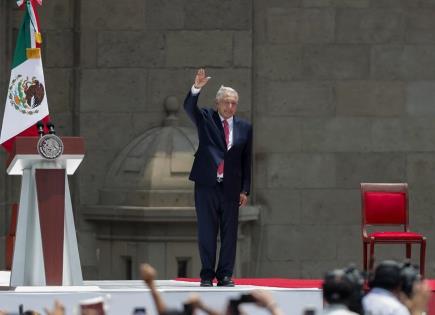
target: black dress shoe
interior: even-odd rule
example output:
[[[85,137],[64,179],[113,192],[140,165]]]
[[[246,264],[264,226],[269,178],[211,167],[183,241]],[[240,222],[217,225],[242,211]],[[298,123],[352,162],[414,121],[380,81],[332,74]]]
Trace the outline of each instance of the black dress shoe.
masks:
[[[227,276],[223,277],[224,278],[218,280],[217,286],[230,287],[234,287],[235,285],[233,281],[230,276]]]
[[[206,279],[201,279],[200,286],[203,287],[213,287],[213,283],[212,280]]]

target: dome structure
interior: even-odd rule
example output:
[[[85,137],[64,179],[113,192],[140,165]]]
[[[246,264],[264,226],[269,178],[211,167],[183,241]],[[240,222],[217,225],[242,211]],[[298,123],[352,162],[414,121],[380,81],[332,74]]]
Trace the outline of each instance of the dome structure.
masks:
[[[169,205],[192,206],[193,200],[193,183],[187,179],[193,162],[194,154],[198,146],[198,139],[195,129],[179,126],[179,120],[177,114],[181,106],[175,97],[168,97],[165,102],[165,108],[168,114],[161,127],[150,129],[130,142],[118,155],[112,163],[107,173],[103,187],[100,192],[100,204],[139,206],[164,206]]]

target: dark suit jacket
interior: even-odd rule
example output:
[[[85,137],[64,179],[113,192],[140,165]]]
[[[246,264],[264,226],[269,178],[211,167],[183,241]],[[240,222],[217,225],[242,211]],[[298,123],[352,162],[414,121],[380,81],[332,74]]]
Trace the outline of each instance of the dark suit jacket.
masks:
[[[228,200],[239,200],[239,194],[242,192],[249,194],[251,183],[251,166],[252,144],[252,128],[251,124],[235,116],[233,118],[233,143],[231,148],[227,151],[223,127],[218,112],[210,108],[198,108],[197,103],[199,94],[193,96],[190,91],[184,102],[184,108],[190,118],[195,124],[198,130],[199,146],[196,153],[189,179],[200,185],[213,186],[217,184],[217,167],[221,160],[224,160],[224,192]]]

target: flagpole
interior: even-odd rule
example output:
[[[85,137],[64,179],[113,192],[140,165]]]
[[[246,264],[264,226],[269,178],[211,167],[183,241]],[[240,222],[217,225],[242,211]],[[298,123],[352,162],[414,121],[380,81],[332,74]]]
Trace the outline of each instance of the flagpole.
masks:
[[[30,0],[26,0],[26,6],[30,17],[31,23],[29,24],[31,37],[31,48],[39,48],[42,42],[42,37],[40,32],[39,21],[34,1]]]

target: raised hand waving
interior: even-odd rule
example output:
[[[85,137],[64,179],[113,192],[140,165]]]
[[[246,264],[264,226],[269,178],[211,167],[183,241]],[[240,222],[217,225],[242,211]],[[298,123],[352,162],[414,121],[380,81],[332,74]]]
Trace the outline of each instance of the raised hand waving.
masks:
[[[212,77],[207,77],[205,71],[206,70],[202,68],[200,69],[199,69],[195,77],[194,86],[195,88],[199,88],[199,89],[206,85],[210,78]]]

